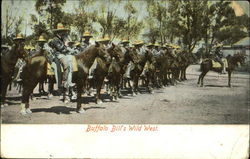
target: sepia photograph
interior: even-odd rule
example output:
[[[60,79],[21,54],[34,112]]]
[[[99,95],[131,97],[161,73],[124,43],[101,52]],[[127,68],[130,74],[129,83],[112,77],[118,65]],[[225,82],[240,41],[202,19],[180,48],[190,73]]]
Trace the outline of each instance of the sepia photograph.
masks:
[[[44,157],[48,158],[59,157],[70,157],[71,151],[74,157],[78,157],[173,158],[197,158],[195,155],[185,155],[163,149],[167,145],[172,145],[179,150],[189,150],[195,154],[197,149],[203,148],[198,154],[199,158],[249,158],[249,135],[250,91],[249,87],[250,77],[250,30],[249,1],[213,0],[1,0],[1,129],[1,147],[5,147],[1,153],[1,157]],[[45,144],[43,140],[50,136],[46,141],[51,143],[49,151],[59,153],[55,147],[60,145],[57,141],[58,133],[63,142],[63,147],[68,147],[64,135],[69,134],[75,137],[68,142],[72,144],[85,145],[86,149],[78,155],[78,146],[75,151],[68,150],[58,155],[45,151],[38,152],[38,148],[30,151],[21,152],[18,145],[29,148],[40,142]],[[113,133],[121,133],[118,138],[127,144],[117,148],[117,152],[110,156],[106,151],[112,153],[111,148],[106,147],[95,156],[94,147],[102,149],[103,141],[108,141],[116,145],[118,141]],[[218,147],[212,146],[216,153],[207,155],[200,138],[211,135],[211,138],[203,140],[204,145],[216,139],[221,138],[220,146],[226,149],[217,154]],[[148,140],[147,145],[151,146],[156,145],[159,149],[150,153],[141,141],[139,145],[132,142],[142,137]],[[194,142],[196,150],[186,147],[175,147],[182,138],[185,146]],[[100,144],[87,145],[90,135],[92,139]],[[130,155],[123,150],[127,148],[138,152]],[[31,134],[35,135],[21,139],[22,134]],[[170,143],[161,142],[162,138],[169,139]],[[131,147],[126,141],[130,141],[136,148]],[[186,133],[186,137],[180,137],[179,133]],[[20,144],[27,141],[25,146]],[[84,132],[82,137],[80,130]],[[195,142],[190,140],[196,138]],[[81,142],[77,138],[86,142]],[[240,144],[240,148],[235,148]]]

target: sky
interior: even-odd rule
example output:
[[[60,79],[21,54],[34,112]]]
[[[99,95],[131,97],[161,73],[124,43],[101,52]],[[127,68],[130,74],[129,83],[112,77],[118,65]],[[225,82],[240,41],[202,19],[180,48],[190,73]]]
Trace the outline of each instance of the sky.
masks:
[[[17,17],[19,16],[23,16],[26,18],[25,19],[22,25],[22,33],[28,35],[32,34],[31,25],[28,24],[31,22],[29,14],[33,14],[38,15],[35,10],[35,1],[37,0],[2,0],[1,18],[1,22],[4,24],[5,23],[6,9],[9,8],[12,10],[13,15]],[[120,4],[116,4],[110,5],[107,0],[97,0],[94,4],[93,6],[89,7],[87,11],[91,11],[91,10],[99,8],[101,2],[105,5],[110,7],[112,10],[116,10],[116,14],[120,17],[126,17],[125,12],[123,8],[123,4],[127,2],[127,0],[123,0]],[[249,3],[246,1],[233,1],[231,5],[234,8],[236,15],[240,15],[244,13],[246,13],[249,17]],[[146,3],[142,0],[135,0],[137,1],[133,1],[133,3],[138,12],[137,14],[138,20],[141,20],[147,16],[147,12],[145,12],[146,8]],[[67,1],[63,8],[65,12],[74,12],[76,8],[78,8],[79,4],[79,0],[67,0]],[[98,24],[96,27],[98,28]]]

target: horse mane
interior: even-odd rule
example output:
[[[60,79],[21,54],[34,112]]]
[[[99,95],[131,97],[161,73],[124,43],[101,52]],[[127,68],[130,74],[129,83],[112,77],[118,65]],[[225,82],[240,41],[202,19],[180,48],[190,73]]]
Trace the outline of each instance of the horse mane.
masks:
[[[88,59],[88,56],[89,58],[92,54],[93,56],[93,53],[96,51],[94,50],[98,48],[94,45],[90,45],[92,46],[87,47],[85,50],[80,53],[76,55],[75,54],[76,59]]]

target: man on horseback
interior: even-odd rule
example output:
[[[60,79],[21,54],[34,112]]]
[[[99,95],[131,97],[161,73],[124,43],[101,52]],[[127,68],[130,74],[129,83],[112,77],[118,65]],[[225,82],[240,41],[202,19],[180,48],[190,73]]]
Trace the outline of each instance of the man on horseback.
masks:
[[[221,64],[222,68],[222,74],[226,74],[226,70],[223,60],[222,62],[223,54],[221,50],[223,45],[221,44],[217,44],[219,43],[215,44],[213,52],[215,57],[215,61],[219,62]]]
[[[129,49],[130,51],[129,44],[129,40],[125,39],[123,39],[120,43],[121,49],[123,54],[129,54]],[[130,79],[131,77],[130,78],[130,73],[132,65],[132,63],[130,60],[127,66],[126,71],[124,75],[126,78]]]
[[[81,45],[82,49],[82,51],[86,49],[86,48],[90,46],[90,39],[93,37],[90,32],[86,31],[85,31],[82,37],[83,39],[84,37],[84,40]]]
[[[57,29],[52,30],[55,36],[49,43],[50,49],[51,47],[53,51],[52,54],[54,55],[53,58],[53,62],[55,62],[57,67],[57,71],[54,71],[58,73],[55,73],[58,85],[59,90],[60,89],[62,88],[60,79],[58,79],[58,74],[61,74],[61,71],[58,71],[59,70],[61,69],[59,64],[60,64],[61,61],[63,65],[66,70],[65,71],[65,80],[66,78],[65,87],[67,88],[72,87],[76,84],[72,83],[73,66],[72,59],[73,58],[71,54],[72,54],[72,50],[67,47],[66,44],[65,44],[68,37],[68,34],[70,30],[66,28],[61,24],[60,23],[57,25]]]

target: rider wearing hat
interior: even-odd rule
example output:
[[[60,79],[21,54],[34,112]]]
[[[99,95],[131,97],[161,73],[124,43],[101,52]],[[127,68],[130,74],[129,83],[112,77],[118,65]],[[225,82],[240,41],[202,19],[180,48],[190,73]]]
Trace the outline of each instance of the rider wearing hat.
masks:
[[[59,71],[60,69],[59,65],[58,64],[60,60],[64,66],[64,68],[66,68],[65,74],[66,80],[65,87],[67,88],[72,87],[75,85],[72,81],[73,66],[72,61],[72,55],[68,55],[71,54],[71,50],[66,46],[66,42],[68,39],[68,35],[70,30],[64,27],[63,24],[59,23],[56,29],[52,30],[55,36],[49,43],[49,45],[53,50],[54,58],[54,62],[57,63],[57,67]],[[61,84],[60,86],[61,81],[58,81],[58,87],[61,88]],[[57,72],[60,73],[60,71]]]
[[[129,40],[124,38],[120,43],[122,52],[125,54],[129,53],[130,48],[129,45]],[[126,69],[124,76],[127,78],[130,78],[130,71],[132,64],[132,63],[130,60],[129,62]]]
[[[93,37],[89,31],[85,31],[82,36],[84,39],[83,43],[82,41],[82,45],[81,48],[82,46],[82,51],[85,50],[89,45],[90,47],[90,39]]]
[[[144,44],[144,42],[140,40],[138,40],[133,43],[133,44],[135,48],[137,53],[141,55],[144,55],[145,54],[145,50],[143,46]]]
[[[46,38],[45,40],[44,35],[43,37],[42,35],[38,38],[37,43],[35,47],[35,51],[32,53],[31,57],[39,56],[44,55],[44,50],[45,52],[44,46],[46,42]],[[30,49],[32,49],[31,46]]]
[[[124,54],[128,52],[129,48],[129,40],[127,39],[123,39],[120,43],[120,44],[122,51]]]
[[[20,81],[21,81],[21,77],[20,79],[21,76],[20,76],[24,66],[25,66],[26,63],[23,59],[19,58],[16,64],[17,67],[19,68],[16,76],[15,80]],[[20,34],[19,33],[15,39],[14,37],[14,46],[11,48],[15,48],[16,46],[20,46],[24,48],[25,50],[25,45],[24,41],[25,43],[25,38],[22,38],[24,37]],[[10,60],[12,60],[11,58]]]
[[[221,64],[222,68],[222,74],[226,74],[226,71],[225,66],[222,60],[223,56],[223,54],[221,50],[223,45],[219,43],[216,43],[214,47],[214,50],[215,60]]]

